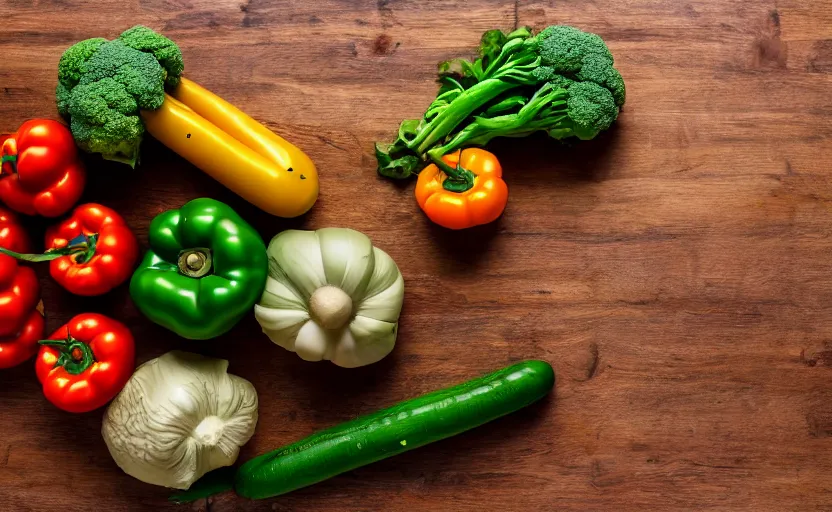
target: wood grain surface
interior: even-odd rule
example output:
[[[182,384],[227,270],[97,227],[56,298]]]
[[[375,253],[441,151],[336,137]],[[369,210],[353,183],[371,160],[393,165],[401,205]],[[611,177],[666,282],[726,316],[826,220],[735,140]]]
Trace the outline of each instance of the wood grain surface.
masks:
[[[161,31],[182,45],[188,76],[222,96],[304,149],[318,163],[322,196],[309,215],[289,222],[261,213],[153,140],[146,141],[137,171],[89,158],[91,181],[83,199],[105,203],[123,213],[145,247],[149,220],[162,211],[203,195],[229,202],[268,239],[283,229],[341,226],[362,230],[397,261],[406,281],[406,297],[398,343],[392,355],[376,365],[354,370],[305,362],[269,342],[251,315],[221,339],[187,342],[142,318],[124,287],[96,300],[72,297],[39,269],[50,331],[80,312],[95,311],[119,318],[135,332],[140,363],[176,348],[229,359],[230,371],[252,381],[260,394],[260,418],[256,434],[241,453],[241,461],[350,418],[482,374],[520,359],[541,358],[551,362],[559,376],[555,394],[543,403],[470,432],[275,499],[255,503],[227,494],[177,509],[222,511],[493,510],[717,510],[796,511],[832,510],[832,169],[832,3],[822,0],[477,1],[333,0],[271,2],[264,0],[0,0],[0,130],[11,131],[27,118],[57,116],[53,97],[58,57],[74,41],[95,36],[112,37],[139,22]],[[419,116],[435,94],[435,63],[452,57],[472,55],[481,33],[490,28],[569,23],[604,36],[628,85],[628,100],[616,128],[594,141],[566,148],[541,137],[492,144],[505,169],[511,197],[505,215],[493,225],[454,234],[431,225],[417,208],[410,184],[396,185],[375,176],[372,144],[392,137],[401,118]],[[76,416],[59,412],[42,397],[31,363],[0,374],[0,511],[173,510],[166,490],[141,483],[119,471],[100,437],[101,411]],[[36,241],[43,235],[45,220],[27,222]]]

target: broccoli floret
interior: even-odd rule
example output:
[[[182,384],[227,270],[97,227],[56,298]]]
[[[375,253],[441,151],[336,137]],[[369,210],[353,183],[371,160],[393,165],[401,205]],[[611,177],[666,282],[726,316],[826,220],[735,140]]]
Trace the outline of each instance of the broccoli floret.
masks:
[[[82,83],[73,89],[70,101],[69,115],[71,119],[70,126],[75,139],[80,148],[88,152],[101,154],[106,159],[135,165],[144,130],[144,126],[138,114],[138,106],[135,98],[127,90],[122,83],[111,77],[106,77],[90,83]]]
[[[171,40],[144,26],[139,25],[129,29],[121,34],[118,40],[127,46],[143,52],[152,54],[166,72],[165,83],[166,87],[171,88],[176,87],[179,83],[181,75],[184,69],[184,61],[179,47]]]
[[[126,91],[135,98],[138,108],[154,110],[160,107],[164,99],[164,84],[165,72],[153,55],[136,50],[123,44],[118,39],[102,45],[98,50],[86,63],[87,72],[80,78],[79,85],[95,83],[105,78],[111,78],[123,86]]]
[[[558,74],[572,74],[580,71],[586,58],[591,57],[596,59],[607,60],[612,66],[613,58],[602,38],[596,34],[585,32],[573,27],[560,25],[547,27],[536,36],[538,41],[537,51],[540,56],[542,65],[552,67]]]
[[[78,42],[66,50],[60,58],[58,72],[58,80],[65,88],[70,90],[76,86],[86,71],[86,63],[99,49],[104,44],[108,42],[105,38],[93,38]]]
[[[539,41],[538,52],[541,58],[541,62],[548,74],[538,71],[540,79],[550,81],[559,76],[570,77],[577,82],[593,82],[608,89],[614,97],[616,106],[624,105],[625,98],[625,86],[620,74],[613,66],[615,60],[602,38],[596,34],[585,32],[570,26],[550,26],[539,33],[537,37]]]
[[[508,76],[525,83],[554,82],[558,84],[565,78],[581,82],[593,82],[610,90],[618,106],[624,105],[625,97],[625,89],[623,80],[619,72],[615,69],[613,56],[600,36],[569,26],[550,26],[531,38],[527,39],[521,48],[509,49],[509,57],[503,57],[503,64],[483,74],[480,79],[486,79],[492,76]]]
[[[72,89],[69,89],[59,82],[56,88],[56,101],[59,114],[65,119],[69,119],[69,111]]]
[[[581,69],[574,75],[576,80],[583,82],[592,82],[606,88],[611,93],[614,98],[616,106],[620,106],[624,104],[626,97],[625,85],[622,77],[618,71],[612,66],[611,62],[605,59],[594,56],[589,56],[584,59]]]
[[[607,130],[617,118],[618,108],[610,91],[593,82],[575,82],[568,90],[567,107],[566,111],[572,125],[570,134],[564,134],[568,136],[573,135],[582,140],[591,140],[602,131]],[[549,135],[554,136],[551,130]]]
[[[56,92],[58,111],[64,117],[68,117],[69,101],[72,89],[77,85],[83,75],[86,71],[86,61],[95,54],[98,50],[107,40],[103,38],[93,38],[78,42],[66,50],[61,57],[59,62],[58,83]]]
[[[70,120],[70,128],[79,147],[89,152],[102,154],[103,158],[135,165],[145,127],[139,115],[141,110],[159,109],[165,100],[165,87],[178,84],[182,69],[181,53],[173,42],[140,25],[127,31],[119,39],[108,41],[104,39],[90,39],[77,43],[65,51],[59,63],[59,81],[56,91],[59,113]]]

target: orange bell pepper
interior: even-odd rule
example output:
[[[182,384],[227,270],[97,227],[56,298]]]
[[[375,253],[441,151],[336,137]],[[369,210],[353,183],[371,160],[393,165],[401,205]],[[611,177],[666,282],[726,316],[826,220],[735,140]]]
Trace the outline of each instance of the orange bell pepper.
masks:
[[[436,224],[451,229],[463,229],[492,222],[498,218],[504,210],[508,199],[508,188],[502,177],[502,168],[494,154],[479,148],[469,148],[443,156],[441,161],[428,166],[420,172],[415,190],[417,202],[426,215]]]

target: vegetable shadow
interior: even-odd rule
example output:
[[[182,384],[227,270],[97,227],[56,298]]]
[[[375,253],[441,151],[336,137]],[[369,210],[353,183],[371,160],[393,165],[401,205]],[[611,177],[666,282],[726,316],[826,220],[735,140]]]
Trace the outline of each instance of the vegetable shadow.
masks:
[[[511,182],[531,182],[540,187],[548,187],[568,184],[600,182],[608,178],[618,163],[615,158],[617,148],[621,141],[618,124],[614,124],[611,128],[589,141],[572,140],[558,141],[551,139],[543,132],[521,139],[498,138],[494,140],[488,149],[500,158],[506,180],[509,186],[509,207],[511,203]]]
[[[502,216],[492,223],[461,230],[451,230],[435,224],[423,215],[429,233],[429,237],[441,250],[444,255],[449,256],[450,271],[465,270],[470,272],[472,267],[476,266],[487,255],[489,246],[501,230]]]
[[[509,187],[509,201],[505,213],[493,223],[462,230],[450,230],[437,225],[423,216],[431,239],[450,260],[451,272],[461,268],[469,271],[485,258],[494,237],[506,230],[508,225],[522,225],[522,219],[515,218],[516,210],[512,208],[512,202],[522,200],[517,192],[512,192],[513,187],[523,185],[544,188],[589,185],[606,180],[620,163],[616,158],[616,149],[620,142],[618,126],[614,125],[591,141],[568,140],[564,141],[553,140],[543,133],[520,139],[502,138],[495,139],[487,149],[497,155],[503,168],[503,177]]]
[[[342,368],[328,361],[313,363],[301,360],[296,354],[290,353],[279,347],[274,347],[293,357],[288,364],[280,364],[290,382],[298,383],[292,390],[296,400],[313,410],[323,423],[336,424],[356,416],[362,402],[374,402],[371,392],[384,389],[385,383],[395,379],[395,370],[399,356],[402,351],[394,349],[389,355],[376,363],[356,368]]]

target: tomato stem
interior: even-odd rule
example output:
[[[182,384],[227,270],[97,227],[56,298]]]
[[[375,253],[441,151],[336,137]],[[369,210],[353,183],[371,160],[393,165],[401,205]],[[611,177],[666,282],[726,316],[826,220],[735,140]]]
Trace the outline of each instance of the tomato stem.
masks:
[[[82,264],[90,260],[93,256],[95,252],[97,242],[98,234],[97,233],[90,235],[82,234],[69,241],[66,247],[58,249],[51,249],[42,254],[22,254],[0,247],[0,254],[5,254],[21,261],[36,262],[50,261],[66,255],[76,255],[75,259],[75,263]]]
[[[68,332],[66,339],[56,340],[42,340],[38,342],[40,345],[53,347],[60,351],[60,355],[54,367],[62,366],[70,375],[78,375],[88,370],[96,361],[91,347],[86,343],[76,339]]]

